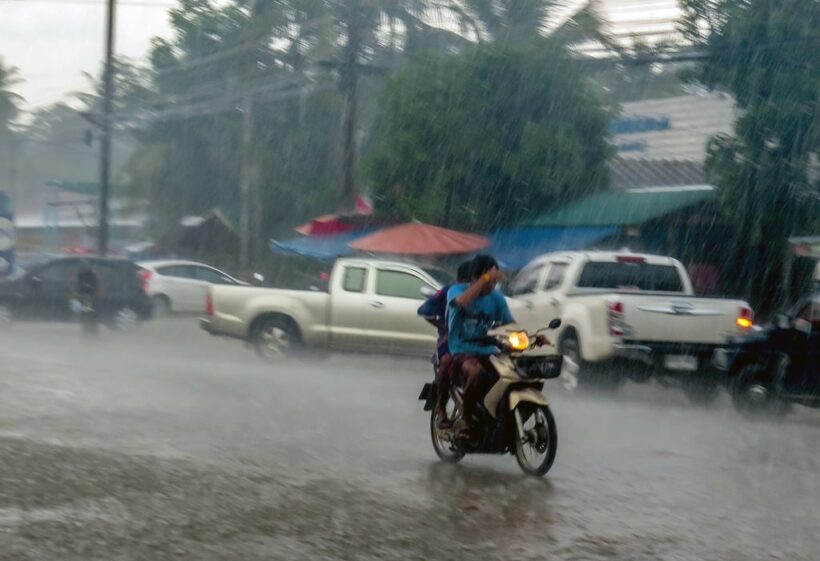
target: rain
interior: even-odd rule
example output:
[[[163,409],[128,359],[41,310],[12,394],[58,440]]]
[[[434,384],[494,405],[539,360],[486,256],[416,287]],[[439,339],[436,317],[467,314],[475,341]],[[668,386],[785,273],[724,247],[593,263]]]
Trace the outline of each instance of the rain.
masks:
[[[0,0],[0,560],[262,560],[489,559],[590,561],[815,560],[820,556],[820,159],[820,3],[813,0],[461,0]]]

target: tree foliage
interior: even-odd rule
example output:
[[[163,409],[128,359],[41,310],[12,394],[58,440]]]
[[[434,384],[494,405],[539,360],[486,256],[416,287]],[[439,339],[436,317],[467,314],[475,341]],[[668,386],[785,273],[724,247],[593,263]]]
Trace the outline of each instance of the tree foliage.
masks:
[[[20,110],[20,106],[23,100],[19,94],[13,92],[11,88],[19,82],[18,71],[16,67],[6,65],[0,56],[0,134],[9,133],[19,114]]]
[[[739,286],[765,310],[777,305],[782,294],[783,280],[782,276],[787,237],[796,234],[816,234],[818,211],[817,155],[820,144],[820,61],[816,53],[820,23],[820,2],[799,0],[734,0],[706,1],[690,0],[685,3],[684,28],[691,38],[702,45],[709,56],[700,69],[699,79],[708,86],[730,92],[737,102],[739,114],[733,135],[716,136],[709,145],[707,170],[720,191],[726,214],[737,226],[739,243],[731,257],[738,272]]]
[[[418,59],[389,81],[385,94],[379,144],[369,164],[369,175],[378,195],[378,207],[389,213],[463,228],[486,230],[496,225],[513,223],[533,213],[608,185],[606,161],[610,154],[606,133],[611,115],[600,98],[593,93],[580,66],[569,58],[561,42],[542,40],[524,49],[497,43],[481,46],[455,57],[426,56]]]

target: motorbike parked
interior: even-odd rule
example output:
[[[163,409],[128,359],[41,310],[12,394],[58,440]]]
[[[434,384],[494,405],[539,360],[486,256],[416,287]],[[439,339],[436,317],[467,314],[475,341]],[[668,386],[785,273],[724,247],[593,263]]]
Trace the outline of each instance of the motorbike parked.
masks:
[[[468,437],[461,436],[461,418],[463,389],[452,384],[447,409],[449,428],[438,428],[435,409],[436,389],[435,382],[425,384],[419,397],[425,403],[424,410],[431,411],[430,428],[433,447],[441,460],[451,463],[459,462],[466,454],[514,454],[521,469],[527,474],[542,476],[550,470],[555,458],[557,447],[557,428],[547,400],[542,393],[545,380],[560,377],[562,370],[562,356],[541,352],[538,343],[541,332],[560,328],[561,320],[556,318],[543,330],[530,335],[515,325],[508,325],[489,331],[486,341],[497,346],[500,352],[489,359],[499,377],[477,408],[477,417],[474,421],[475,431]]]

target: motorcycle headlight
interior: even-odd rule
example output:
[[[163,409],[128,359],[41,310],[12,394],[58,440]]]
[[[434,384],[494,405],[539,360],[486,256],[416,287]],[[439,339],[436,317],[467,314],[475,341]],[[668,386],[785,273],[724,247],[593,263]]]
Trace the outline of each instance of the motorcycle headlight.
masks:
[[[512,332],[508,337],[508,343],[510,347],[514,350],[519,351],[523,351],[528,349],[530,345],[529,336],[524,332]]]

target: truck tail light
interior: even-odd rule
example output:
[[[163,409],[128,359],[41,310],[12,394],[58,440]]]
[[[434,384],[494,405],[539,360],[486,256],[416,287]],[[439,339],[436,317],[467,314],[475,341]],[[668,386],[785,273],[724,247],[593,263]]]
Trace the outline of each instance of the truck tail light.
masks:
[[[207,316],[214,316],[214,304],[213,300],[212,291],[208,289],[205,296],[205,312]]]
[[[610,335],[614,337],[624,337],[623,318],[624,307],[622,302],[618,301],[613,301],[608,303],[608,322]]]
[[[753,324],[753,313],[751,309],[747,307],[744,307],[740,309],[738,316],[736,320],[736,325],[743,330],[751,328]]]
[[[148,287],[149,282],[153,274],[151,270],[145,269],[140,269],[138,273],[140,280],[140,287],[143,292],[147,293]]]

